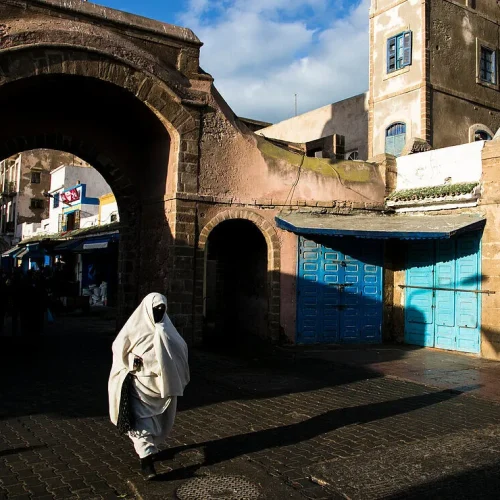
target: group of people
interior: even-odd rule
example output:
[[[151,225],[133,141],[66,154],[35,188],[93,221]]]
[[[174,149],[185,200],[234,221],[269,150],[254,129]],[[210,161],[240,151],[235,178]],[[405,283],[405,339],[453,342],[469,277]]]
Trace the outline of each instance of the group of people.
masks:
[[[7,317],[11,317],[11,335],[35,336],[42,333],[47,309],[50,283],[47,274],[42,271],[30,270],[24,275],[18,267],[10,271],[0,270],[0,334],[5,333],[5,325]]]

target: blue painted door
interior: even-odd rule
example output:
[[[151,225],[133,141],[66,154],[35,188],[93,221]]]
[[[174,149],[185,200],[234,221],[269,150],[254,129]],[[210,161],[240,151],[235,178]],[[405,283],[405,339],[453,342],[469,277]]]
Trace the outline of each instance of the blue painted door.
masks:
[[[298,327],[297,342],[302,344],[323,343],[361,343],[381,341],[382,308],[382,269],[383,249],[381,241],[359,240],[350,241],[345,238],[340,242],[333,239],[323,242],[308,240],[300,236],[299,243],[298,302],[298,314],[297,323]]]
[[[480,288],[480,235],[476,233],[469,233],[452,239],[434,242],[430,240],[409,243],[406,283],[405,342],[412,344],[473,353],[478,353],[480,349],[480,324],[479,320],[480,294],[473,293]],[[410,288],[416,286],[424,288]]]

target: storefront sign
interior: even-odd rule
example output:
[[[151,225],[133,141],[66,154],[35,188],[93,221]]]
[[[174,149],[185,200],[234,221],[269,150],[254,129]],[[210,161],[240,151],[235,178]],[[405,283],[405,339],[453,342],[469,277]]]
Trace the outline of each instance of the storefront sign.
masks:
[[[62,193],[61,192],[60,198],[63,203],[68,204],[80,200],[80,191],[76,188],[74,188],[69,190]]]

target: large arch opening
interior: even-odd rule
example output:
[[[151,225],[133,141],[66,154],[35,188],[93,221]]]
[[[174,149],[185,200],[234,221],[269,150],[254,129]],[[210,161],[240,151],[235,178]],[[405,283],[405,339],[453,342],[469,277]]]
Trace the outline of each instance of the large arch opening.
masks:
[[[237,346],[243,344],[253,336],[266,337],[268,333],[269,296],[268,285],[268,252],[266,238],[253,222],[241,219],[232,219],[222,222],[214,228],[208,237],[206,251],[204,312],[205,323],[204,327],[204,342],[208,345],[220,345]]]
[[[91,77],[61,74],[33,76],[7,83],[0,87],[0,104],[4,118],[0,124],[0,161],[16,153],[39,148],[55,149],[76,155],[94,167],[105,178],[116,198],[121,222],[118,271],[118,327],[137,303],[138,295],[153,290],[164,291],[166,271],[155,269],[155,259],[141,251],[149,240],[153,246],[158,240],[167,248],[172,237],[166,221],[163,202],[167,184],[167,173],[170,159],[171,139],[166,127],[151,109],[123,87]],[[165,248],[153,255],[166,252]]]
[[[74,155],[54,150],[38,149],[20,153],[0,162],[0,245],[2,249],[0,261],[0,334],[18,336],[59,335],[62,327],[72,323],[71,330],[76,332],[86,317],[87,323],[98,321],[100,327],[91,333],[100,334],[114,331],[116,316],[118,273],[118,249],[120,232],[119,211],[114,193],[100,173],[90,165]],[[30,303],[31,314],[19,314],[26,302]]]

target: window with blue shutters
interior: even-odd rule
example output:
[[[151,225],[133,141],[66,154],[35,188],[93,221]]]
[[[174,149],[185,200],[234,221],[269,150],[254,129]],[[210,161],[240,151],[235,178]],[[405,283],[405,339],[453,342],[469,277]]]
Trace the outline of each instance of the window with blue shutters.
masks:
[[[405,123],[401,122],[397,122],[392,124],[386,129],[385,146],[385,153],[393,155],[397,157],[400,156],[406,142],[406,127]]]
[[[406,31],[388,39],[387,42],[387,72],[390,73],[411,65],[412,61],[412,31]]]
[[[53,196],[53,208],[58,208],[60,200],[60,196],[59,193],[55,193]]]
[[[484,82],[489,83],[495,85],[497,82],[497,72],[496,55],[496,51],[486,47],[482,46],[480,48],[480,62],[479,73],[480,79]]]

